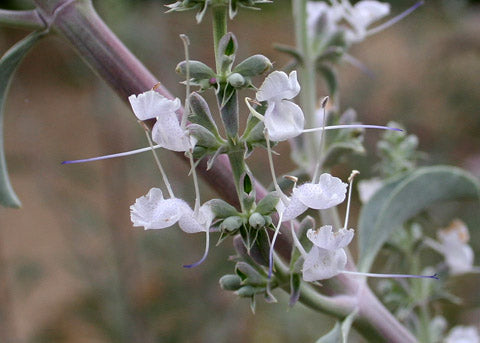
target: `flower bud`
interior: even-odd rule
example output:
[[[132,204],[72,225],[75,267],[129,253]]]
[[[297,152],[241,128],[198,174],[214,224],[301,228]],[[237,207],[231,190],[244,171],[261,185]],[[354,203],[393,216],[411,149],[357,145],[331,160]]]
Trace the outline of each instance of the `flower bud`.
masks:
[[[265,220],[263,216],[259,213],[255,212],[249,218],[249,223],[251,227],[256,228],[260,228],[264,226],[265,224]]]
[[[242,87],[245,83],[245,79],[241,74],[237,73],[233,73],[228,76],[227,81],[229,84],[236,88],[238,88]]]
[[[237,216],[232,216],[225,219],[220,226],[220,229],[226,231],[234,231],[238,229],[242,226],[243,222],[242,218],[241,218]]]
[[[191,60],[188,62],[189,68],[189,76],[195,80],[205,80],[203,79],[209,80],[216,76],[213,70],[205,64],[199,61]],[[182,60],[176,67],[175,71],[183,76],[186,76],[187,62]]]
[[[265,72],[270,69],[272,65],[269,59],[262,55],[258,54],[249,57],[236,66],[233,71],[234,73],[238,73],[246,77],[251,77],[259,75]]]
[[[221,277],[219,281],[220,285],[223,290],[235,291],[239,289],[241,286],[241,278],[237,275],[229,274]]]
[[[255,286],[262,286],[266,284],[266,280],[264,276],[263,276],[254,268],[249,264],[245,262],[238,262],[235,267],[235,271],[240,278],[242,279],[242,283]]]

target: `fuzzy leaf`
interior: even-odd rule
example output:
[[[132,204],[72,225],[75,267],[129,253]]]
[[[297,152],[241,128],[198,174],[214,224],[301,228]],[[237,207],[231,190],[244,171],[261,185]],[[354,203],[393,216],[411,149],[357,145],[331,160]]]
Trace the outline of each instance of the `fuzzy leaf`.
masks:
[[[317,340],[316,343],[348,343],[348,337],[351,326],[358,312],[356,311],[350,314],[345,318],[341,324],[338,321],[335,325],[333,329],[324,336]]]
[[[17,208],[21,206],[21,203],[14,191],[11,185],[8,174],[3,143],[3,115],[6,98],[12,77],[16,69],[24,57],[28,52],[41,37],[45,35],[45,32],[34,32],[16,44],[6,52],[0,60],[0,204],[6,207],[13,207]]]
[[[389,182],[382,187],[362,209],[359,221],[359,246],[360,254],[359,269],[364,272],[369,270],[377,253],[396,228],[400,227],[403,223],[435,203],[440,201],[473,199],[477,201],[480,197],[480,186],[478,180],[461,169],[449,166],[436,166],[417,169],[405,177]]]

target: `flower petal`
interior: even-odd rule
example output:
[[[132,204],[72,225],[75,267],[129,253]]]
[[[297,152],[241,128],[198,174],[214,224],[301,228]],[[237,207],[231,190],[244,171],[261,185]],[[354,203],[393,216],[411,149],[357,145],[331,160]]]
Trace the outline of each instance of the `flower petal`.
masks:
[[[189,208],[179,220],[179,225],[181,229],[185,232],[190,233],[204,232],[208,231],[215,216],[208,202],[201,206],[197,214],[195,215],[194,211]]]
[[[139,120],[145,120],[161,116],[166,113],[174,112],[179,109],[181,105],[179,99],[171,100],[167,99],[156,91],[151,90],[138,95],[132,95],[128,98],[134,112],[136,116]]]
[[[345,252],[343,249],[333,250],[328,250],[313,246],[309,253],[306,256],[303,266],[303,279],[308,282],[326,279],[336,276],[339,272],[343,270],[347,261],[347,257]]]
[[[135,204],[130,207],[131,213],[131,220],[134,226],[142,226],[146,229],[162,229],[174,225],[183,215],[188,207],[188,206],[183,200],[175,198],[165,199],[163,197],[162,191],[158,188],[151,188],[147,195],[141,197],[136,200]]]
[[[297,197],[293,195],[289,200],[288,204],[285,204],[282,199],[278,202],[276,207],[278,212],[281,213],[283,212],[282,218],[282,222],[292,220],[296,218],[304,212],[306,211],[308,207],[303,204]]]
[[[337,250],[345,247],[349,245],[353,238],[354,234],[353,229],[341,229],[334,233],[331,225],[325,225],[316,230],[310,229],[307,232],[307,236],[312,243],[316,246],[323,249],[330,250]]]
[[[188,131],[181,127],[178,118],[174,112],[165,112],[158,119],[152,130],[152,137],[155,142],[164,148],[174,151],[188,151],[191,147]]]
[[[260,87],[256,95],[258,101],[276,102],[285,99],[290,99],[294,98],[298,94],[300,90],[300,86],[297,80],[297,76],[296,71],[292,71],[289,76],[284,72],[278,71],[274,71],[267,76],[263,83]]]
[[[361,26],[367,28],[371,24],[376,21],[382,18],[390,13],[390,4],[386,3],[382,3],[378,1],[364,0],[366,1],[360,1],[354,5],[353,10],[353,18],[355,25]]]
[[[344,201],[347,187],[347,184],[342,182],[338,177],[334,177],[327,173],[325,173],[320,176],[319,183],[306,183],[294,189],[293,194],[305,205],[310,208],[317,209],[326,209],[337,205]]]
[[[265,119],[264,123],[268,131],[270,138],[274,141],[281,141],[298,136],[302,133],[304,126],[304,116],[300,107],[292,102],[285,100],[277,102],[270,103],[265,114]]]

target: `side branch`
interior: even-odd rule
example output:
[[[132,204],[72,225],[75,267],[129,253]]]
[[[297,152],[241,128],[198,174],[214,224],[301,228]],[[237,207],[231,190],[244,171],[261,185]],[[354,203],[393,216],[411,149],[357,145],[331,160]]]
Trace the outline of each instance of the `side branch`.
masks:
[[[30,10],[22,11],[8,10],[0,9],[0,25],[9,27],[27,29],[36,30],[40,30],[46,28],[46,23],[42,19],[39,14],[36,10]]]

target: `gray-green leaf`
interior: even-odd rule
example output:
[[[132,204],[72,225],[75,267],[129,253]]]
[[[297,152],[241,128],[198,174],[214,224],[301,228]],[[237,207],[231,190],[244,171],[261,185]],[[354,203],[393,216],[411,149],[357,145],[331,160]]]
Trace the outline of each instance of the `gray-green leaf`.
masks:
[[[33,32],[25,38],[17,43],[4,54],[0,61],[0,204],[6,207],[13,207],[17,208],[21,206],[21,203],[14,191],[11,185],[8,174],[3,143],[3,115],[7,93],[11,82],[12,77],[17,67],[23,58],[38,40],[40,38],[46,33],[43,32]]]
[[[480,196],[480,186],[478,180],[466,172],[459,168],[448,166],[421,167],[402,178],[393,180],[382,187],[362,209],[359,221],[359,244],[360,254],[359,269],[363,271],[369,270],[377,253],[390,236],[392,232],[406,221],[438,201],[473,199],[478,200]]]
[[[341,324],[338,321],[335,325],[333,329],[324,336],[317,340],[316,343],[348,343],[348,336],[353,322],[357,315],[357,311],[354,311],[345,318]]]

